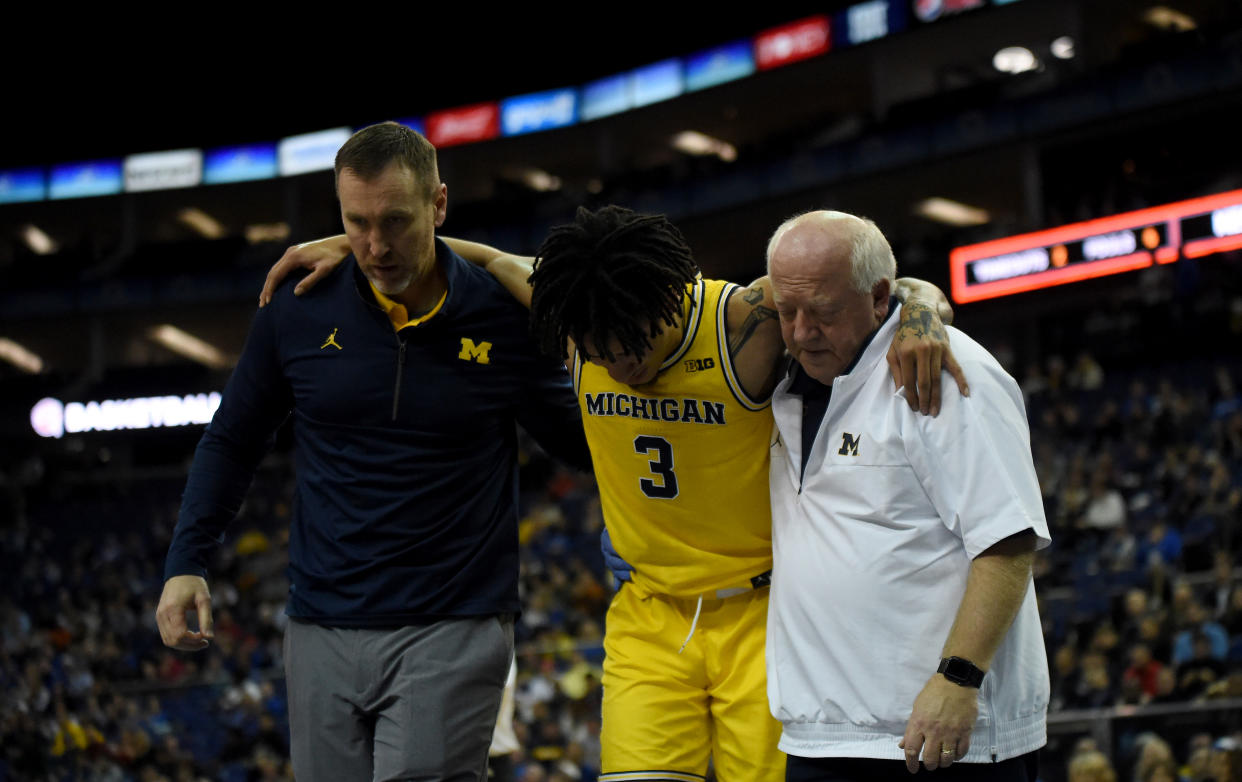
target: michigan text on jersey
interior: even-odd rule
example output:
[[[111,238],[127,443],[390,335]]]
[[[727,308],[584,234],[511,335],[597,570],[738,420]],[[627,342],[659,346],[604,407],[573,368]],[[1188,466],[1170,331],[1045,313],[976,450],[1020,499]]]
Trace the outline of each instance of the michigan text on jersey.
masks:
[[[605,392],[596,394],[585,393],[585,413],[594,416],[617,416],[659,421],[722,425],[726,424],[724,403],[688,398],[647,398],[634,395]]]

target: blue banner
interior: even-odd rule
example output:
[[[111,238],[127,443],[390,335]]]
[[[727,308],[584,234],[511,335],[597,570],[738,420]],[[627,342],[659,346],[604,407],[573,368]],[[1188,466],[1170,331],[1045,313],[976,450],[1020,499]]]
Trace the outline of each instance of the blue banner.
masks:
[[[633,70],[630,74],[634,106],[639,107],[670,99],[682,94],[684,90],[682,67],[679,59],[674,58]]]
[[[49,198],[60,199],[118,194],[122,191],[123,181],[123,168],[121,160],[110,160],[80,163],[64,164],[52,167]]]
[[[577,93],[572,89],[562,89],[514,97],[501,101],[501,126],[503,135],[512,136],[568,126],[577,123],[578,109]]]
[[[47,197],[47,185],[43,170],[39,168],[29,168],[16,170],[0,171],[0,203],[17,203],[39,201]]]
[[[278,172],[276,144],[271,143],[221,148],[209,151],[205,160],[203,179],[205,184],[214,184],[257,180],[277,177]]]
[[[748,39],[717,47],[694,55],[687,60],[685,79],[686,91],[692,91],[703,89],[752,75],[756,71],[752,43]]]
[[[580,116],[583,122],[625,111],[633,107],[629,80],[626,75],[616,75],[595,81],[583,87],[581,97]]]
[[[907,27],[907,18],[905,5],[899,0],[870,0],[866,2],[856,3],[834,15],[833,38],[835,46],[852,46],[883,38],[902,31]]]

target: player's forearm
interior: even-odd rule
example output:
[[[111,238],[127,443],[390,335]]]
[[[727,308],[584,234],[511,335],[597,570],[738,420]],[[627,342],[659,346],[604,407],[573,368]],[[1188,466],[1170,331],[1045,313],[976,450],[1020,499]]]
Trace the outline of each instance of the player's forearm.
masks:
[[[343,258],[351,253],[352,249],[347,235],[343,234],[339,234],[308,242],[298,245],[299,248],[309,245],[315,245],[322,248],[326,251],[330,250],[338,254],[340,258]]]
[[[944,324],[951,324],[953,320],[953,310],[943,292],[936,286],[931,283],[915,278],[903,277],[895,281],[893,294],[909,309],[913,305],[922,305],[936,312],[940,317]]]
[[[1009,630],[1026,596],[1030,583],[1036,537],[1028,532],[1002,540],[975,558],[971,564],[966,590],[961,602],[952,628],[944,646],[942,656],[957,656],[968,660],[984,670],[989,668],[996,652]]]
[[[479,266],[486,267],[488,263],[506,253],[496,248],[480,243],[444,236],[438,237],[443,241],[456,253],[464,259]]]
[[[446,237],[440,238],[448,244],[450,248],[464,259],[477,265],[482,266],[498,280],[514,298],[529,309],[531,301],[531,289],[527,281],[533,269],[533,258],[508,254],[500,250],[484,244]]]
[[[508,291],[511,295],[527,308],[531,306],[532,289],[528,281],[533,269],[533,258],[506,254],[502,254],[487,263],[486,268]]]

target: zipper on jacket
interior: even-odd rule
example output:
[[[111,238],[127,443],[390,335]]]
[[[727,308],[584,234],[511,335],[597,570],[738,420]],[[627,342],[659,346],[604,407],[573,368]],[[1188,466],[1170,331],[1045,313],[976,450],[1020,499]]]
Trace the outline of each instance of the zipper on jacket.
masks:
[[[405,358],[406,342],[402,340],[398,335],[397,339],[399,347],[398,352],[398,358],[392,410],[392,419],[395,423],[398,414],[402,375],[403,367]]]
[[[997,745],[998,716],[993,698],[991,678],[985,678],[984,685],[984,696],[990,717],[989,734],[989,751],[991,762],[994,763],[998,762],[999,749]]]

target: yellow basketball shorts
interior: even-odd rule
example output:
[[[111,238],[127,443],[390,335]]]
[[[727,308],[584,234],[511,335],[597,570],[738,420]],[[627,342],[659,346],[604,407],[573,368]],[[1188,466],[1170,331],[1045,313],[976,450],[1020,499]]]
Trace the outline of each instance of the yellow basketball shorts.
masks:
[[[770,714],[767,697],[764,651],[769,590],[765,587],[725,599],[704,599],[694,633],[680,654],[694,619],[697,600],[648,594],[629,583],[614,597],[607,616],[603,681],[601,782],[653,781],[702,782],[712,758],[720,782],[783,782],[786,756],[777,749],[781,725]]]

